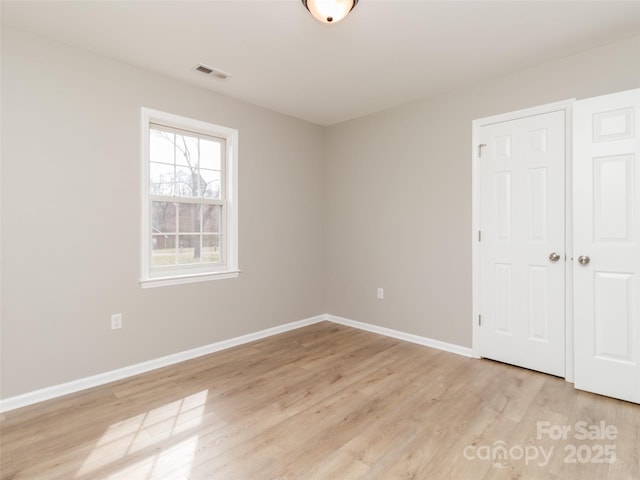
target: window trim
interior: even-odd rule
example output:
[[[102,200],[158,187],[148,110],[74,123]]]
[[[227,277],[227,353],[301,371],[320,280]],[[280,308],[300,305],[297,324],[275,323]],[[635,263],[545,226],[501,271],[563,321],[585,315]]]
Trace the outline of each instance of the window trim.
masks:
[[[141,112],[141,195],[142,211],[141,226],[141,274],[140,283],[143,288],[166,286],[221,279],[236,278],[240,274],[238,260],[238,130],[165,112],[142,107]],[[152,238],[151,231],[151,195],[149,190],[150,174],[150,127],[154,124],[206,136],[212,136],[225,140],[225,157],[222,165],[224,184],[222,190],[225,204],[223,212],[224,222],[223,249],[225,253],[223,264],[195,265],[191,268],[177,265],[168,275],[158,271],[153,272],[150,263]]]

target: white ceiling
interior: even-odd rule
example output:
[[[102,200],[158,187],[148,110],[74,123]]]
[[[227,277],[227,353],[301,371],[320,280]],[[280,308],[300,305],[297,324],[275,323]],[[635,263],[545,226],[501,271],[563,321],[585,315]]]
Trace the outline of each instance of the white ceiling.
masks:
[[[2,23],[114,58],[280,112],[323,125],[329,125],[439,93],[601,45],[640,34],[640,1],[441,1],[361,0],[349,17],[334,25],[322,24],[311,17],[299,0],[217,1],[53,1],[35,2],[2,0]],[[233,74],[230,80],[218,80],[192,71],[196,63],[204,63]]]

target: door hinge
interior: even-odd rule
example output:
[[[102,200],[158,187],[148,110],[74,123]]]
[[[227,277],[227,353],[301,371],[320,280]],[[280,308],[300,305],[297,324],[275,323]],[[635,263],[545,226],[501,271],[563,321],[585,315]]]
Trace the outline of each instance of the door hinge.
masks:
[[[488,145],[484,144],[479,144],[478,147],[478,158],[480,158],[482,153],[482,147],[486,147]]]
[[[482,326],[482,319],[481,315],[478,315],[478,325],[481,326]]]

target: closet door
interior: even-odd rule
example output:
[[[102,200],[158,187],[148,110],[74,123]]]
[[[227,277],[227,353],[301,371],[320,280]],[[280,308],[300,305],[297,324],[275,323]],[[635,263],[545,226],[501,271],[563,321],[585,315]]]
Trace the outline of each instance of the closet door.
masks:
[[[640,89],[578,101],[574,108],[574,262],[574,316],[575,386],[580,389],[640,403],[640,133]]]
[[[479,132],[481,155],[479,159],[479,214],[481,234],[479,245],[480,269],[480,285],[479,290],[481,319],[479,353],[484,357],[560,376],[565,373],[565,111],[554,111],[481,126]]]

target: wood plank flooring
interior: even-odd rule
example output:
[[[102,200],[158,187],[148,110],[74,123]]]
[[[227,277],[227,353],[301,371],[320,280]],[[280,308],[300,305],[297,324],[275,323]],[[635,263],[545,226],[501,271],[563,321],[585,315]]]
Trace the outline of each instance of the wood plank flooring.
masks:
[[[0,419],[0,479],[234,480],[309,479],[557,479],[640,480],[640,406],[575,390],[562,379],[485,360],[474,360],[330,323],[321,323],[86,391],[6,413]],[[618,429],[613,439],[576,439],[576,421],[593,430],[603,422]],[[538,422],[545,422],[552,435],[566,425],[571,429],[563,440],[538,431]]]

